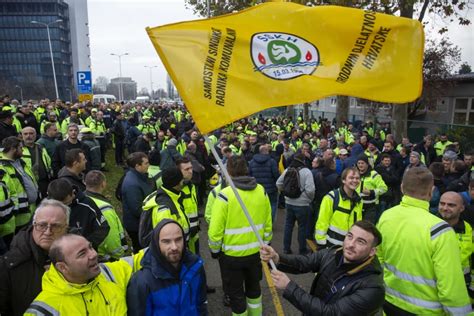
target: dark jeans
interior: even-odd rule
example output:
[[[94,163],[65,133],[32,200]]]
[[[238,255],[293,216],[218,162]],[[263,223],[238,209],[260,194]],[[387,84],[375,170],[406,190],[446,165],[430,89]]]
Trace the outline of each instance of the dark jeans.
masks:
[[[271,193],[267,193],[270,201],[272,218],[272,223],[275,223],[277,214],[278,196],[278,191]]]
[[[124,144],[123,140],[118,140],[116,137],[115,142],[115,161],[117,165],[119,165],[123,164],[124,148]]]
[[[363,219],[369,221],[374,224],[376,223],[377,218],[377,214],[379,210],[379,205],[375,204],[370,204],[372,205],[364,205],[363,208]]]
[[[247,303],[246,298],[258,298],[261,294],[260,282],[262,279],[262,265],[258,252],[256,254],[244,257],[234,257],[223,254],[219,257],[219,261],[221,269],[221,273],[225,294],[229,295],[231,303],[231,308],[233,313],[240,314],[244,313],[247,309]]]
[[[296,220],[298,223],[298,233],[299,253],[304,254],[308,252],[306,245],[307,224],[308,216],[309,212],[311,212],[311,206],[297,206],[286,204],[286,218],[284,234],[284,252],[290,252],[291,250],[292,234],[294,225]]]
[[[127,229],[127,232],[132,242],[133,252],[134,254],[139,253],[137,252],[143,248],[140,245],[138,234],[138,232],[128,231]]]

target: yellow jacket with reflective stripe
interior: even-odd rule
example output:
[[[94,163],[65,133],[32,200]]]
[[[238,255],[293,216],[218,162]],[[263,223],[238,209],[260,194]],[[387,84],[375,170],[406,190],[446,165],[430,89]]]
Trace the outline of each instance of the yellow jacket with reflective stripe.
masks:
[[[99,137],[104,136],[104,135],[107,130],[104,121],[98,121],[95,119],[91,119],[89,126],[89,127],[94,134]]]
[[[251,255],[259,252],[260,245],[231,187],[225,187],[218,195],[213,204],[212,215],[208,232],[210,250],[214,253],[222,252],[229,256],[242,257]],[[272,238],[272,223],[270,202],[262,185],[257,184],[255,188],[247,190],[237,189],[261,237],[265,243],[269,243]]]
[[[110,258],[118,259],[122,257],[127,253],[129,249],[123,226],[115,210],[111,204],[93,193],[87,192],[87,196],[91,198],[100,210],[105,218],[110,228],[109,232],[98,248],[98,254],[106,261],[110,260]]]
[[[353,202],[343,190],[343,188],[330,191],[322,200],[318,217],[315,228],[315,238],[318,245],[325,246],[329,240],[329,242],[334,245],[342,245],[345,237],[351,226],[357,221],[362,219],[362,203],[356,192],[354,192]],[[335,198],[337,194],[339,197]]]
[[[361,173],[361,178],[360,183],[356,191],[360,194],[361,190],[364,189],[370,190],[370,196],[362,196],[362,204],[378,204],[380,196],[387,192],[388,188],[383,179],[375,170],[371,170],[370,172],[363,175]]]
[[[378,248],[377,254],[381,263],[384,267],[384,279],[386,286],[386,300],[392,304],[408,312],[419,315],[465,315],[472,311],[461,267],[459,244],[453,229],[445,222],[429,212],[429,202],[421,200],[405,195],[399,205],[388,210],[383,213],[377,226],[383,237],[382,242]]]
[[[195,185],[190,182],[184,184],[181,193],[182,204],[186,215],[189,221],[190,233],[193,236],[198,233],[199,224],[198,211],[197,194]]]
[[[443,155],[445,150],[448,145],[449,145],[453,143],[449,141],[449,140],[444,143],[440,141],[439,141],[434,144],[434,148],[437,156],[441,156]]]
[[[58,121],[54,122],[50,122],[50,121],[45,120],[41,122],[40,129],[40,133],[43,134],[45,133],[45,127],[47,123],[54,123],[56,126],[59,132],[61,132],[61,127],[59,122]]]
[[[35,204],[29,205],[27,193],[24,187],[23,180],[20,173],[16,169],[13,164],[13,161],[0,154],[0,169],[4,169],[8,177],[4,179],[5,183],[8,187],[11,198],[15,206],[15,225],[18,227],[25,225],[29,222],[32,216],[32,211],[33,213]],[[21,161],[25,172],[32,180],[35,184],[37,183],[32,171],[24,161]]]
[[[4,175],[0,181],[0,238],[7,235],[14,234],[15,230],[15,206],[14,202],[10,196],[9,190],[5,182],[11,181],[8,179],[8,175]]]
[[[31,304],[24,315],[89,315],[114,316],[127,314],[126,295],[126,291],[128,283],[133,272],[137,271],[137,267],[134,266],[135,258],[129,257],[110,263],[100,264],[101,273],[87,284],[73,284],[67,281],[57,270],[52,263],[49,269],[43,276],[42,283],[42,291]]]
[[[210,223],[212,216],[212,209],[215,201],[219,192],[223,189],[222,187],[222,183],[221,183],[216,186],[216,187],[212,189],[208,196],[207,203],[206,201],[205,215],[205,219],[208,224]]]
[[[462,269],[465,276],[469,276],[471,271],[471,256],[474,250],[473,245],[473,233],[471,225],[465,221],[460,221],[453,228],[456,234],[457,240],[458,238],[460,252]]]
[[[70,123],[71,117],[68,116],[68,117],[63,120],[61,124],[61,127],[60,132],[63,134],[61,135],[65,135],[67,134],[67,130]],[[79,125],[84,125],[85,127],[85,124],[82,118],[78,118],[80,123]]]
[[[36,147],[40,147],[41,151],[38,158],[43,162],[45,168],[48,175],[52,176],[51,161],[51,159],[46,150],[43,146],[38,144],[34,144],[33,152],[36,152]],[[22,150],[23,151],[23,155],[21,159],[25,162],[27,166],[31,169],[36,181],[38,181],[39,177],[32,164],[32,155],[28,147],[24,146]]]
[[[161,220],[166,218],[175,220],[180,224],[184,231],[187,236],[189,233],[189,222],[182,205],[180,201],[181,192],[177,194],[169,190],[162,186],[161,188],[156,191],[145,198],[143,208],[143,212],[151,212],[151,226],[153,227],[148,227],[151,231]],[[171,201],[172,205],[168,205],[164,203],[160,203],[161,198],[165,193]],[[157,196],[158,191],[161,195]],[[140,231],[140,236],[142,233]]]

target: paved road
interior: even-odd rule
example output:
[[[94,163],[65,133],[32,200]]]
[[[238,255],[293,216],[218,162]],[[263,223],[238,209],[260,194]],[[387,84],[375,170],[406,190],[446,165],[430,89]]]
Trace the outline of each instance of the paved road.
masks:
[[[211,258],[209,249],[207,245],[207,224],[202,218],[200,237],[201,256],[204,258],[207,276],[208,285],[217,289],[216,294],[208,294],[209,315],[232,315],[230,308],[224,306],[222,302],[223,296],[219,266],[217,261]],[[267,280],[265,274],[261,283],[263,302],[263,315],[300,315],[302,314],[282,297],[282,292],[273,288],[274,296]],[[283,208],[278,211],[277,221],[273,229],[273,238],[272,245],[278,252],[282,252],[283,248],[283,237],[285,217],[286,212]],[[294,280],[302,287],[309,291],[314,276],[310,273],[302,275],[290,275],[290,279]],[[298,249],[296,236],[297,228],[295,224],[292,244],[294,253]]]

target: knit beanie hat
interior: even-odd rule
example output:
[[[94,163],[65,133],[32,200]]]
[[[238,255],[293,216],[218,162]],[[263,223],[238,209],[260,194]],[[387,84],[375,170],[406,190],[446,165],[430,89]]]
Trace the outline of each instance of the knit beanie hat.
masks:
[[[359,155],[357,159],[357,162],[362,160],[363,161],[368,164],[369,164],[368,158],[367,155],[366,155],[363,153]]]
[[[174,187],[180,183],[183,178],[183,176],[180,170],[176,167],[172,167],[164,170],[162,176],[163,185],[165,188],[170,189]]]

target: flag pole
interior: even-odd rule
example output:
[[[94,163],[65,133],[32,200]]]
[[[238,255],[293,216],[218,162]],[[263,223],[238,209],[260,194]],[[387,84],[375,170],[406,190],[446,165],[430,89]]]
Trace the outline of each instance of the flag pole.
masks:
[[[204,138],[212,153],[225,177],[226,181],[230,186],[246,217],[249,223],[261,246],[265,245],[249,213],[234,184],[227,170],[212,144],[212,143],[207,135],[204,135]],[[277,270],[274,262],[271,259],[269,262],[271,266],[272,270]]]

